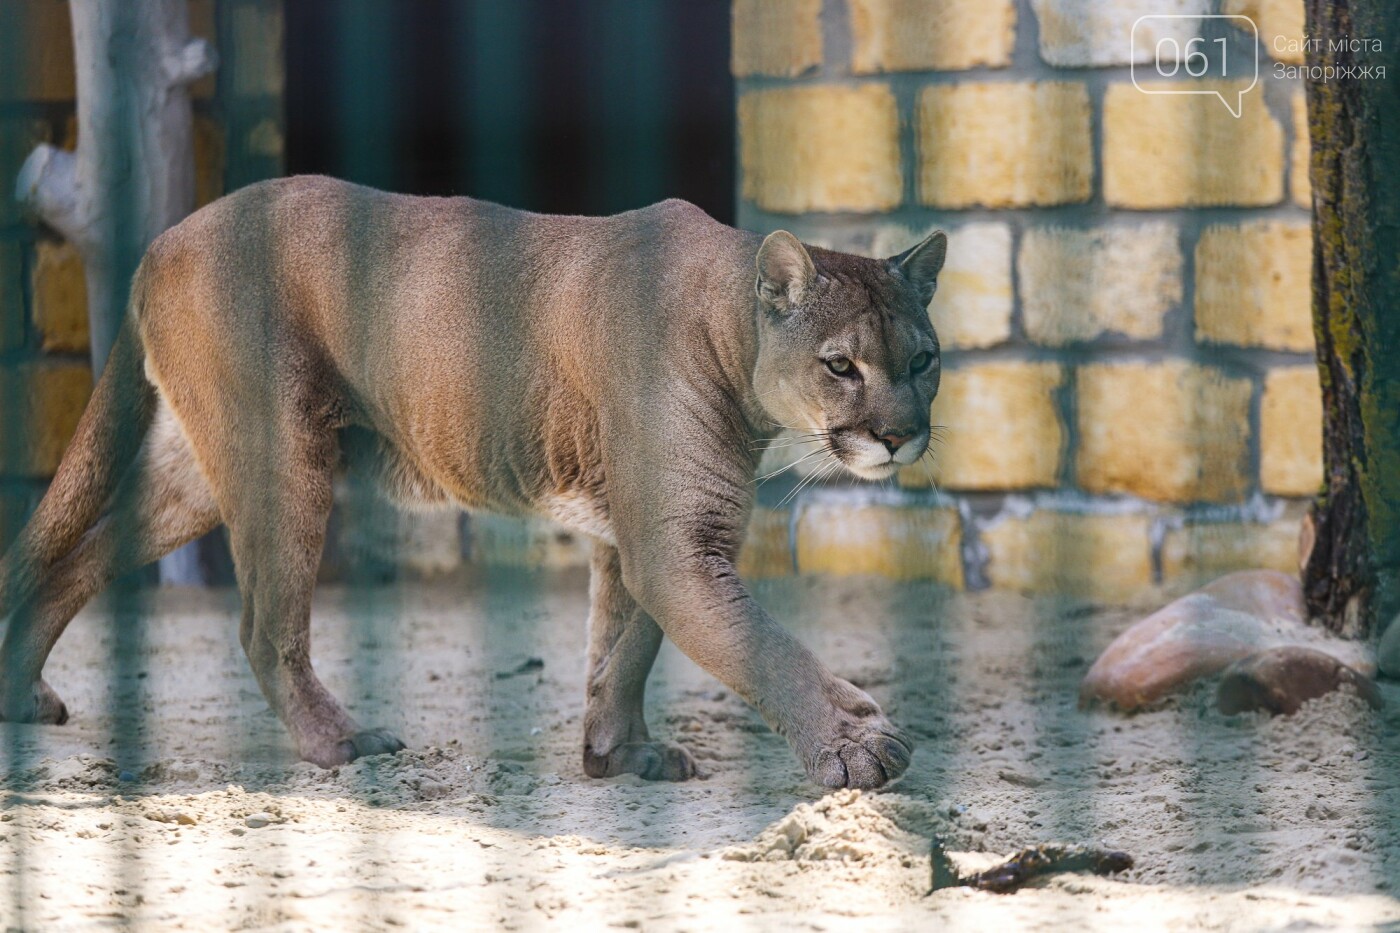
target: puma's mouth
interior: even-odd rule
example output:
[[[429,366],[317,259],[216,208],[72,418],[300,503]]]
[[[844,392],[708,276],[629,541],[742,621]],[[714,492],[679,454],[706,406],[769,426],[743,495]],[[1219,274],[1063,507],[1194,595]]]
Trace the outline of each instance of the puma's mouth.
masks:
[[[833,444],[833,452],[847,470],[859,478],[870,480],[883,480],[892,476],[902,468],[918,461],[928,447],[928,433],[926,429],[897,448],[891,449],[889,445],[876,441],[873,437],[863,438],[855,432],[848,432]]]
[[[859,466],[843,461],[848,471],[863,479],[872,480],[884,480],[896,474],[902,465],[892,459],[885,463],[872,466]]]

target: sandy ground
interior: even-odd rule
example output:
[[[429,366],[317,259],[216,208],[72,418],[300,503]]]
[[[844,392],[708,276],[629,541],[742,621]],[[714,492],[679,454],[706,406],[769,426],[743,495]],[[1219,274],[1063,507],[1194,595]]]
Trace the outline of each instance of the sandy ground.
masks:
[[[233,594],[167,591],[149,595],[143,616],[114,623],[108,607],[89,607],[57,648],[47,674],[74,714],[67,727],[0,727],[7,782],[0,820],[0,915],[8,929],[505,929],[634,927],[648,930],[889,929],[1400,929],[1400,688],[1387,686],[1387,711],[1375,714],[1354,697],[1334,694],[1287,720],[1220,716],[1205,689],[1135,718],[1075,710],[1076,682],[1101,647],[1161,596],[1147,596],[1136,611],[990,594],[967,596],[879,581],[782,580],[759,587],[759,597],[839,671],[871,691],[920,742],[907,778],[887,793],[824,795],[805,782],[789,749],[741,702],[668,646],[650,683],[652,728],[692,747],[706,777],[682,786],[584,778],[579,760],[586,580],[581,574],[494,575],[483,580],[372,591],[327,589],[317,595],[317,668],[364,722],[394,729],[412,750],[327,772],[296,761],[237,647],[237,602]],[[929,897],[928,835],[936,831],[969,867],[1038,841],[1095,842],[1130,852],[1139,866],[1118,880],[1059,876],[1007,897],[955,888]],[[134,661],[114,657],[113,634],[145,641]],[[544,668],[502,678],[533,656]]]

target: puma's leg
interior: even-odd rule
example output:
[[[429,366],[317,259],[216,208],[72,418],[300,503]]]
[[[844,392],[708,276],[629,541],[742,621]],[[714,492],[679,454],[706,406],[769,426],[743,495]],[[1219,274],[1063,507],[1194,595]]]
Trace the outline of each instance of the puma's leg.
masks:
[[[583,760],[585,773],[595,778],[633,773],[650,780],[686,780],[697,772],[691,755],[680,745],[651,740],[643,712],[645,682],[661,643],[662,633],[655,621],[637,605],[623,585],[617,550],[598,541],[594,547],[591,567],[588,676]]]
[[[110,507],[67,556],[50,567],[33,599],[14,613],[0,649],[0,720],[62,724],[69,715],[65,705],[40,676],[50,651],[76,613],[111,581],[159,558],[217,526],[219,518],[211,492],[197,468],[191,451],[168,409],[162,406],[135,462],[114,493]]]
[[[314,674],[310,657],[310,615],[312,594],[332,503],[331,472],[335,457],[334,438],[294,428],[280,431],[270,456],[244,460],[246,472],[230,471],[238,487],[217,490],[220,502],[230,502],[226,514],[240,590],[244,601],[241,640],[264,696],[288,729],[302,758],[324,767],[338,766],[363,756],[396,752],[405,746],[384,730],[363,730]],[[262,469],[255,468],[254,459],[263,460]]]

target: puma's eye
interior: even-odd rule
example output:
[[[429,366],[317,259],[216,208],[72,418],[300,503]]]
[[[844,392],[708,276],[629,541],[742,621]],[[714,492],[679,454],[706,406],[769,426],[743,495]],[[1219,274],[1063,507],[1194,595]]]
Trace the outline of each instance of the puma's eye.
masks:
[[[910,371],[915,374],[920,374],[926,371],[931,365],[933,361],[933,355],[927,352],[920,352],[913,357],[910,362]]]
[[[834,374],[840,376],[849,376],[853,375],[855,371],[854,366],[849,359],[841,356],[834,356],[824,361],[828,369]]]

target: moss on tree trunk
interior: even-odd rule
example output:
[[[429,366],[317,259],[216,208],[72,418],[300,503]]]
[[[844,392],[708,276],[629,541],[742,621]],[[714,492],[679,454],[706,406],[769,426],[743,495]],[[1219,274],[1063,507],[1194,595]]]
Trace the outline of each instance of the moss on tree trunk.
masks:
[[[1306,85],[1311,143],[1311,180],[1314,206],[1313,307],[1324,408],[1324,487],[1310,510],[1311,547],[1304,565],[1303,582],[1311,613],[1335,630],[1362,636],[1400,612],[1400,56],[1400,22],[1389,0],[1306,0],[1309,74]],[[1328,75],[1318,69],[1371,68],[1366,77]]]

